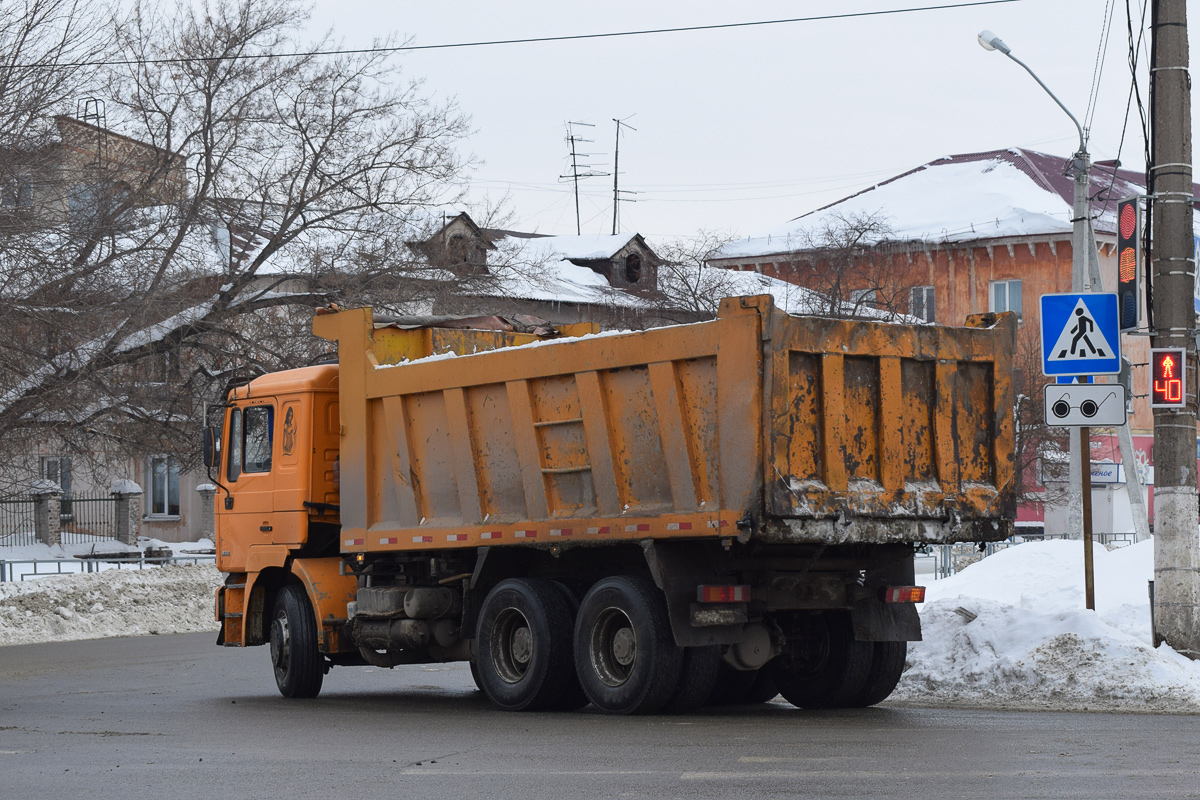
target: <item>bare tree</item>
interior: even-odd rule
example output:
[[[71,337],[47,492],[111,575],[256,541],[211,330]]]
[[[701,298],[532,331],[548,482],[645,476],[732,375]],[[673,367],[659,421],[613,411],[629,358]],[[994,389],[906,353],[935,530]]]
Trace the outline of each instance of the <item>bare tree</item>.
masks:
[[[878,309],[893,314],[910,313],[908,293],[912,280],[896,249],[889,243],[894,235],[885,218],[878,214],[845,214],[835,213],[821,217],[817,224],[804,230],[792,244],[793,249],[783,269],[789,273],[789,278],[820,293],[825,299],[824,315],[836,317],[875,316]]]
[[[1038,472],[1065,472],[1069,450],[1069,429],[1045,424],[1044,386],[1051,381],[1042,375],[1041,344],[1036,333],[1026,327],[1019,332],[1014,357],[1015,434],[1014,457],[1014,477],[1018,502],[1023,503],[1033,502],[1053,505],[1065,502],[1066,494],[1065,474],[1062,475],[1064,482],[1043,486]]]
[[[46,142],[30,133],[75,85],[70,75],[46,85],[25,110],[29,132],[14,124],[6,144],[13,163],[34,158],[55,160],[55,180],[32,200],[37,213],[0,230],[0,291],[16,313],[0,334],[0,437],[7,442],[21,432],[52,432],[79,453],[96,449],[98,436],[118,448],[191,452],[199,401],[229,381],[304,363],[312,354],[304,331],[313,307],[341,295],[399,297],[415,267],[406,244],[415,216],[454,195],[449,188],[465,165],[455,150],[467,123],[452,103],[436,103],[382,54],[325,56],[328,41],[302,42],[306,12],[293,0],[217,0],[204,6],[136,3],[101,35],[115,47],[115,58],[94,59],[88,37],[72,38],[83,7],[65,0],[29,0],[25,6],[51,6],[31,42],[59,37],[74,63],[102,60],[87,67],[108,97],[104,122],[56,117]],[[21,116],[14,106],[25,94],[0,94],[0,121]],[[43,57],[27,52],[15,61],[31,64]]]
[[[677,310],[688,316],[697,313],[715,317],[722,298],[740,294],[743,282],[735,271],[708,267],[707,263],[735,238],[731,234],[701,229],[692,237],[673,239],[659,245],[656,251],[663,261],[659,268],[659,291],[662,296],[664,311]]]

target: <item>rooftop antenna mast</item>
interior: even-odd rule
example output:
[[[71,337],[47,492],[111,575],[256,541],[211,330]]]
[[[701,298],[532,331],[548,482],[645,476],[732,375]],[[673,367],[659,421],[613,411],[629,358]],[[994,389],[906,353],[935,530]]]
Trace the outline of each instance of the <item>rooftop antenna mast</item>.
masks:
[[[638,130],[620,119],[612,118],[616,126],[614,157],[614,170],[613,175],[614,179],[613,198],[613,216],[612,235],[618,234],[619,201],[624,200],[631,202],[636,202],[635,200],[619,197],[623,190],[619,190],[619,146],[621,135],[621,128],[624,127],[634,131]],[[626,190],[626,194],[637,194]]]
[[[577,235],[581,235],[581,223],[579,197],[579,180],[583,178],[607,176],[607,173],[595,172],[580,172],[581,169],[590,170],[591,166],[587,164],[579,164],[578,157],[586,157],[591,154],[578,152],[576,143],[589,143],[593,141],[576,136],[572,126],[579,126],[596,127],[589,123],[567,121],[568,136],[566,140],[570,144],[571,167],[570,173],[566,175],[559,175],[560,179],[572,179],[574,186],[574,194],[577,225]]]

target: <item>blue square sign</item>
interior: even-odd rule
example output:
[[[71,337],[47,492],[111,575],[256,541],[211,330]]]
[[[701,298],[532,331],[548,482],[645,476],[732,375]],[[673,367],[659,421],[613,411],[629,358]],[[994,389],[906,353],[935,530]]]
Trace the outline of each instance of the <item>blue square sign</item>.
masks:
[[[1041,295],[1041,328],[1043,375],[1050,376],[1110,375],[1120,373],[1120,352],[1118,307],[1116,293],[1071,293]]]

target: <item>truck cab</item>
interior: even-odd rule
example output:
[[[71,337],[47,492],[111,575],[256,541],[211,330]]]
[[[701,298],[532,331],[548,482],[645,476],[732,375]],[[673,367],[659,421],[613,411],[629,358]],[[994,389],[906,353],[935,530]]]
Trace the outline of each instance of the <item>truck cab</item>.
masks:
[[[227,573],[245,572],[253,548],[282,546],[312,556],[337,555],[338,497],[338,366],[329,364],[264,375],[231,393],[224,417],[219,477],[224,492],[217,520],[218,568]]]

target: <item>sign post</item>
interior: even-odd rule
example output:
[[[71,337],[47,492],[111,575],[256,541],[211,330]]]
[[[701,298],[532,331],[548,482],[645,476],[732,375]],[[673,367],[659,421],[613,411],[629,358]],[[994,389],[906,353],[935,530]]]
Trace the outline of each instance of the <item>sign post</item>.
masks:
[[[1072,377],[1079,383],[1046,388],[1046,424],[1079,428],[1086,609],[1095,610],[1092,537],[1090,424],[1119,424],[1125,419],[1124,389],[1117,384],[1090,384],[1091,376],[1119,374],[1121,365],[1120,346],[1120,320],[1116,294],[1093,293],[1045,294],[1041,298],[1041,330],[1043,373],[1049,377]],[[1107,423],[1108,415],[1117,416],[1115,410],[1109,411],[1107,401],[1120,389],[1120,423]]]

